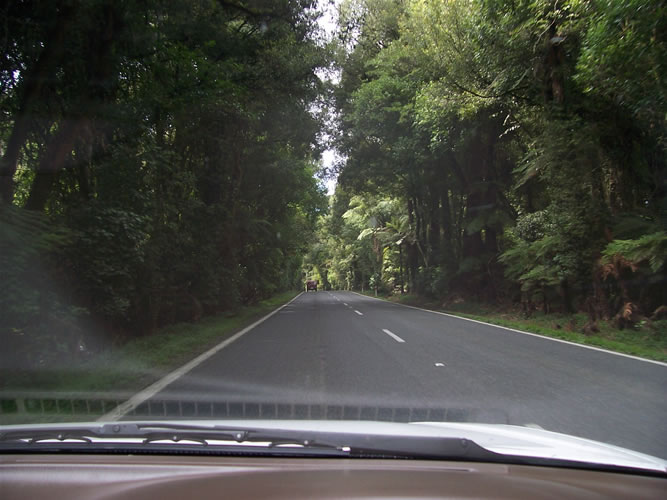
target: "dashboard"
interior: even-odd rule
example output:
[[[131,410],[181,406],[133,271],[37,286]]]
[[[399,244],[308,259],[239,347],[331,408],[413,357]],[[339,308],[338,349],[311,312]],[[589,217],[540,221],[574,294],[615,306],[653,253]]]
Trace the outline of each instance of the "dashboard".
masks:
[[[371,499],[380,498],[406,499],[447,498],[582,498],[667,498],[667,480],[659,477],[564,468],[461,462],[410,460],[305,458],[178,455],[0,454],[0,497],[4,500],[46,498],[125,500],[159,498],[165,500],[176,499],[251,498],[288,499],[325,498]]]

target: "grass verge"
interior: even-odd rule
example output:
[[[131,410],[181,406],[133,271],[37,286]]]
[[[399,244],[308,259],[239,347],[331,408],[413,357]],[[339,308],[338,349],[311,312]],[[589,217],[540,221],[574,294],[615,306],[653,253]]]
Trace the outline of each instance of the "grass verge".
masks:
[[[410,294],[377,297],[394,302],[441,312],[550,337],[602,348],[621,353],[628,354],[648,359],[667,362],[667,321],[656,321],[644,324],[635,329],[619,330],[607,321],[598,322],[599,332],[594,334],[585,334],[580,332],[588,321],[585,314],[568,314],[554,313],[550,314],[536,313],[530,318],[523,317],[521,311],[501,309],[489,305],[467,302],[451,305],[444,308],[436,302]],[[373,297],[372,291],[363,294]]]
[[[0,391],[0,424],[81,420],[81,414],[87,415],[89,420],[108,411],[117,404],[235,333],[295,297],[298,292],[287,292],[261,302],[256,305],[243,308],[233,316],[222,314],[204,318],[200,322],[170,325],[150,335],[132,340],[118,348],[104,352],[80,363],[21,373],[3,373],[2,391]]]

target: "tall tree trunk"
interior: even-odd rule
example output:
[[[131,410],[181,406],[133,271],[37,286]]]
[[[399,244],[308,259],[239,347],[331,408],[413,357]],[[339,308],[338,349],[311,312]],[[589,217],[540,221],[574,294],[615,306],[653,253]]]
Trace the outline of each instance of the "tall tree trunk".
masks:
[[[416,292],[416,280],[418,264],[418,259],[416,243],[414,242],[410,242],[407,247],[407,260],[408,282],[408,287],[410,292]],[[408,198],[408,220],[411,231],[415,226],[414,203],[412,198]]]
[[[44,83],[50,80],[62,56],[66,33],[74,18],[74,14],[78,7],[78,2],[59,2],[60,6],[58,17],[52,30],[45,41],[44,48],[33,67],[26,71],[23,81],[23,90],[19,106],[4,154],[0,160],[0,202],[12,204],[14,193],[14,185],[13,178],[17,168],[20,151],[28,136],[30,125],[30,116],[43,89]]]
[[[405,294],[404,283],[405,283],[404,276],[403,255],[402,249],[403,245],[402,242],[399,246],[399,268],[400,284],[400,288],[401,294]]]
[[[450,203],[449,190],[444,182],[440,191],[440,216],[442,231],[442,247],[440,253],[440,263],[443,268],[447,270],[449,275],[455,269],[455,260],[454,253],[452,219]]]
[[[470,233],[465,230],[463,238],[463,245],[462,254],[464,258],[472,257],[476,257],[482,254],[484,249],[484,244],[481,235],[481,231],[477,231]],[[468,194],[466,201],[466,205],[464,221],[468,224],[477,217],[485,204],[485,198],[478,190]]]
[[[429,202],[430,206],[428,234],[428,244],[427,255],[429,255],[429,262],[436,264],[440,261],[441,246],[440,205],[440,192],[439,183],[435,179],[429,186]]]
[[[556,22],[554,20],[549,27],[548,32],[548,45],[547,52],[545,56],[545,79],[544,94],[546,102],[552,102],[560,106],[564,105],[565,99],[565,90],[563,70],[565,55],[562,44],[564,39],[558,35]]]
[[[24,207],[29,210],[36,210],[40,211],[44,210],[47,200],[58,174],[64,167],[73,149],[76,139],[84,129],[88,120],[82,116],[77,119],[67,120],[59,131],[52,140],[43,155],[37,172],[32,184],[29,196]]]
[[[105,88],[107,81],[111,76],[110,63],[110,58],[115,37],[119,31],[121,26],[117,21],[112,1],[110,1],[102,7],[106,23],[101,33],[98,29],[91,30],[91,41],[92,45],[88,61],[91,68],[85,95],[79,104],[79,108],[72,118],[66,119],[50,143],[42,158],[31,188],[30,194],[26,203],[26,208],[30,210],[43,210],[54,183],[57,174],[62,170],[73,150],[77,139],[89,125],[92,120],[91,111],[94,107],[95,102],[103,100],[107,92]]]

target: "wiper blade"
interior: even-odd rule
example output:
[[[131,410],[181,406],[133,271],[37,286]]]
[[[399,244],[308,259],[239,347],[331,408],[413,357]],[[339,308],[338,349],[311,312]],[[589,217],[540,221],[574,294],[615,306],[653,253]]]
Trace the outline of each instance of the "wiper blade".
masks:
[[[99,444],[106,442],[117,443],[124,440],[133,443],[149,444],[160,441],[180,442],[185,441],[208,445],[215,442],[238,443],[264,443],[269,447],[289,444],[307,447],[316,445],[314,440],[303,437],[302,433],[291,431],[273,433],[253,429],[232,427],[176,424],[158,422],[150,423],[118,423],[82,426],[50,426],[46,428],[23,428],[0,431],[0,446],[12,444],[36,444],[48,442],[75,442]],[[318,446],[327,446],[327,444],[318,442]]]
[[[215,425],[201,425],[164,422],[126,423],[118,422],[83,426],[50,426],[46,428],[35,428],[28,426],[15,429],[0,431],[0,449],[11,449],[25,451],[31,448],[70,449],[74,446],[87,445],[99,447],[107,445],[138,446],[174,444],[205,447],[210,450],[221,449],[228,451],[232,448],[252,446],[257,450],[258,445],[265,449],[278,448],[283,451],[289,446],[294,447],[292,453],[317,451],[346,457],[369,457],[457,459],[481,461],[498,460],[503,456],[484,449],[468,439],[452,438],[436,438],[416,436],[402,436],[282,429],[244,428]]]

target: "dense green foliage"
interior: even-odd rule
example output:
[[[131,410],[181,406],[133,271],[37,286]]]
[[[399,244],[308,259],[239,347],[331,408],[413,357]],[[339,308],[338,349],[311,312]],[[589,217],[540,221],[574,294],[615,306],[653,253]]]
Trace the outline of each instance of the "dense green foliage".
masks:
[[[632,324],[639,315],[650,316],[667,301],[665,278],[665,231],[667,223],[666,116],[665,98],[667,13],[664,2],[585,0],[345,0],[341,6],[341,78],[335,97],[342,123],[338,147],[345,159],[330,214],[321,220],[319,245],[308,260],[333,287],[361,289],[407,290],[444,301],[459,297],[496,303],[521,304],[528,315],[535,309],[588,312],[593,329],[596,319],[618,317],[620,326]]]
[[[118,340],[153,331],[158,326],[230,310],[302,284],[304,277],[320,278],[322,286],[401,293],[408,291],[443,302],[465,298],[495,303],[521,304],[527,315],[537,309],[587,312],[591,321],[615,317],[620,327],[633,325],[643,316],[659,319],[667,313],[666,259],[667,203],[665,70],[667,19],[664,1],[558,0],[343,0],[339,9],[339,44],[328,44],[317,29],[315,2],[308,0],[28,0],[2,6],[0,79],[0,264],[2,336],[12,357],[40,364],[60,352],[84,351],[93,331]],[[341,155],[337,188],[328,207],[320,182],[320,153],[329,139]],[[332,65],[340,68],[340,79],[332,87],[316,75]]]
[[[312,2],[305,0],[264,1],[186,0],[63,0],[6,2],[2,8],[0,78],[0,154],[0,234],[2,299],[1,306],[3,351],[18,359],[32,352],[42,356],[78,350],[98,336],[86,337],[84,332],[108,333],[107,338],[121,338],[149,332],[160,325],[197,318],[261,300],[277,291],[301,287],[301,260],[319,213],[326,208],[326,199],[317,177],[322,119],[315,104],[327,90],[315,72],[329,64],[328,48],[318,32]]]

